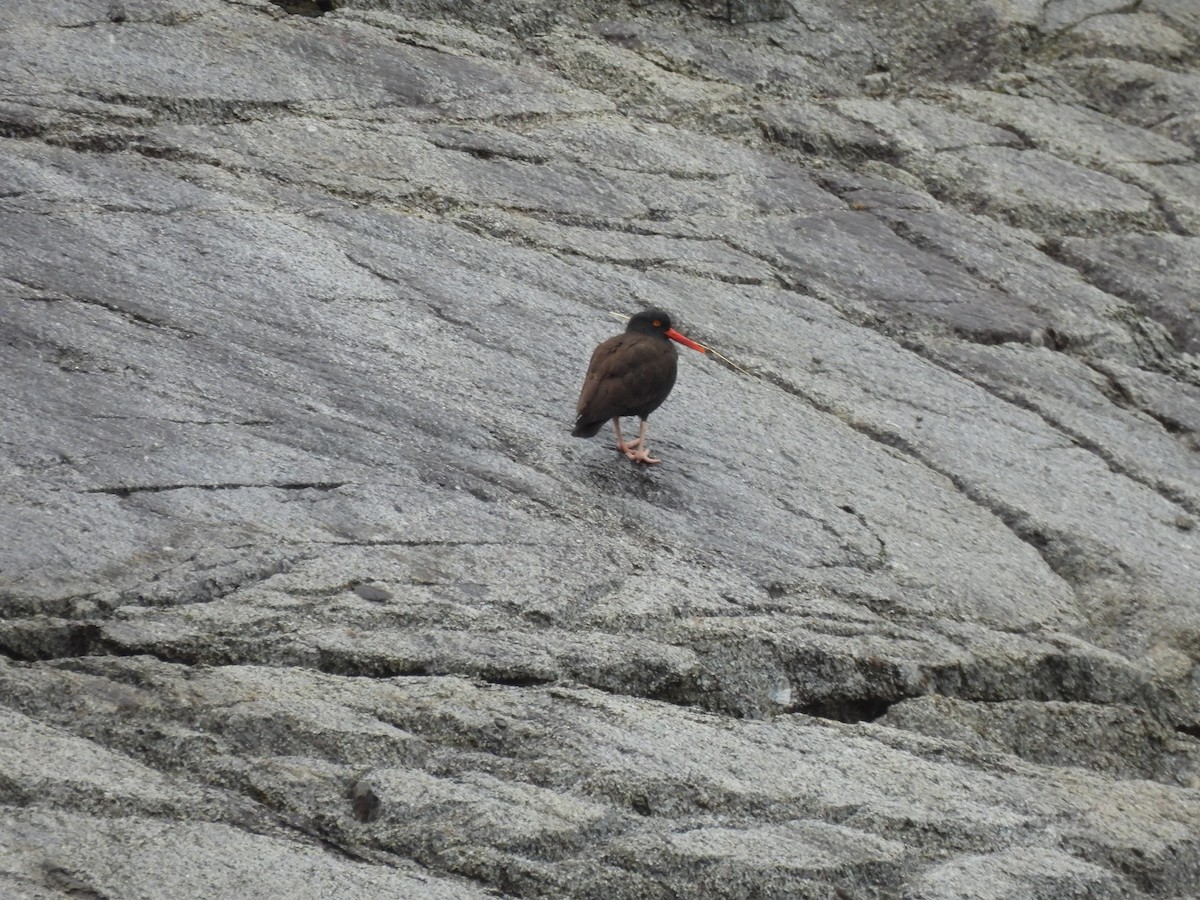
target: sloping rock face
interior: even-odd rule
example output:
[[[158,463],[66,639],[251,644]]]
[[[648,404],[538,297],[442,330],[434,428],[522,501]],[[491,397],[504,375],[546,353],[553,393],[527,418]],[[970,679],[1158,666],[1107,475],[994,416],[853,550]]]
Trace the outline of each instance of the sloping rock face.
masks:
[[[5,0],[0,10],[0,888],[5,897],[977,897],[1192,897],[1200,893],[1200,17],[1192,0],[544,3],[371,0],[279,6],[261,0]],[[661,467],[635,468],[602,439],[571,439],[573,406],[591,348],[647,304],[736,364],[682,350],[678,386],[649,429]]]

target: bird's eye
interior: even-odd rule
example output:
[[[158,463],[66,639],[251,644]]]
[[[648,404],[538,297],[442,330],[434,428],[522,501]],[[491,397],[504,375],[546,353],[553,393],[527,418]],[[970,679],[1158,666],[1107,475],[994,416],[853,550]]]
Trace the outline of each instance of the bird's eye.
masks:
[[[654,320],[653,325],[655,327],[661,327],[661,323],[662,324],[660,320]]]

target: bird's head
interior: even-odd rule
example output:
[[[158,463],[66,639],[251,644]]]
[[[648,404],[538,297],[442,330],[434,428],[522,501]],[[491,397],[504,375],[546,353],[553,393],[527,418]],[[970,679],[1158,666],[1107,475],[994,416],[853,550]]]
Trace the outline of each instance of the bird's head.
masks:
[[[664,338],[668,338],[700,352],[705,352],[707,348],[687,338],[673,329],[670,317],[664,310],[652,308],[640,312],[632,316],[628,322],[626,330],[651,335],[660,335]]]

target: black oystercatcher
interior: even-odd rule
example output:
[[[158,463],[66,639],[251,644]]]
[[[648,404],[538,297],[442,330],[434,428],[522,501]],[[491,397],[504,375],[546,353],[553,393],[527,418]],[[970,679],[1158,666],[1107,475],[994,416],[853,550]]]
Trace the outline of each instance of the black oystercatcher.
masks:
[[[593,352],[577,406],[577,419],[572,434],[578,437],[594,437],[606,421],[612,419],[618,449],[634,462],[657,465],[661,460],[650,456],[645,441],[648,415],[660,406],[672,389],[677,375],[677,351],[671,340],[701,352],[707,349],[675,331],[667,314],[660,309],[648,309],[633,316],[629,321],[625,332],[601,343]],[[620,425],[621,416],[639,416],[641,421],[638,439],[628,442],[623,441]]]

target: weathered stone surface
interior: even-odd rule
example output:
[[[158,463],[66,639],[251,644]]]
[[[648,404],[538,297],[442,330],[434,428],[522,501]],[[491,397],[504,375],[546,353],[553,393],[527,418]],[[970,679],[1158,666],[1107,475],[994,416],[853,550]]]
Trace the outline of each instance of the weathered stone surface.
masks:
[[[0,882],[7,897],[20,898],[122,896],[242,898],[249,890],[260,896],[310,898],[405,897],[417,900],[452,900],[493,896],[462,879],[435,877],[420,868],[395,860],[386,865],[363,866],[361,859],[331,851],[314,840],[297,840],[294,835],[265,835],[225,824],[155,818],[101,817],[26,807],[5,809],[0,831],[6,850],[0,862]]]
[[[1090,17],[1074,25],[1066,34],[1062,42],[1065,48],[1088,55],[1117,57],[1147,62],[1177,63],[1193,49],[1190,40],[1156,14],[1138,12],[1105,14]]]
[[[708,15],[720,18],[735,24],[775,20],[787,17],[791,12],[791,5],[781,0],[685,0],[688,6],[703,12]]]
[[[896,704],[877,722],[966,743],[981,749],[990,748],[1050,766],[1075,766],[1105,772],[1124,779],[1150,778],[1168,779],[1182,785],[1194,784],[1200,771],[1200,755],[1194,741],[1182,739],[1144,710],[1130,707],[1050,702],[1011,701],[992,704],[974,704],[931,695]]]
[[[1200,19],[1186,0],[826,4],[349,2],[327,15],[259,0],[23,0],[0,4],[0,894],[22,897],[337,896],[1190,897],[1200,892],[1200,219]],[[651,303],[730,360],[682,353],[678,386],[649,429],[661,468],[635,470],[602,441],[567,436],[586,354],[632,310]]]
[[[1152,197],[1140,188],[1098,171],[1065,161],[1059,157],[1037,150],[1017,150],[1001,147],[980,147],[945,155],[939,159],[943,168],[936,188],[971,211],[997,218],[1013,225],[1041,232],[1051,231],[1070,234],[1152,227],[1158,225]]]
[[[1061,69],[1063,76],[1097,108],[1191,147],[1194,152],[1200,149],[1200,75],[1193,69],[1177,71],[1138,62],[1101,58],[1082,57],[1066,60]]]
[[[1066,28],[1071,28],[1100,15],[1118,12],[1127,6],[1121,0],[1050,0],[1045,5],[1040,26],[1045,31],[1056,32]]]
[[[1169,330],[1180,350],[1192,354],[1200,354],[1200,298],[1194,289],[1200,274],[1200,238],[1165,234],[1125,234],[1118,238],[1110,237],[1090,240],[1068,239],[1062,245],[1064,259],[1081,270],[1092,283],[1111,294],[1126,298],[1147,316],[1160,322]]]

